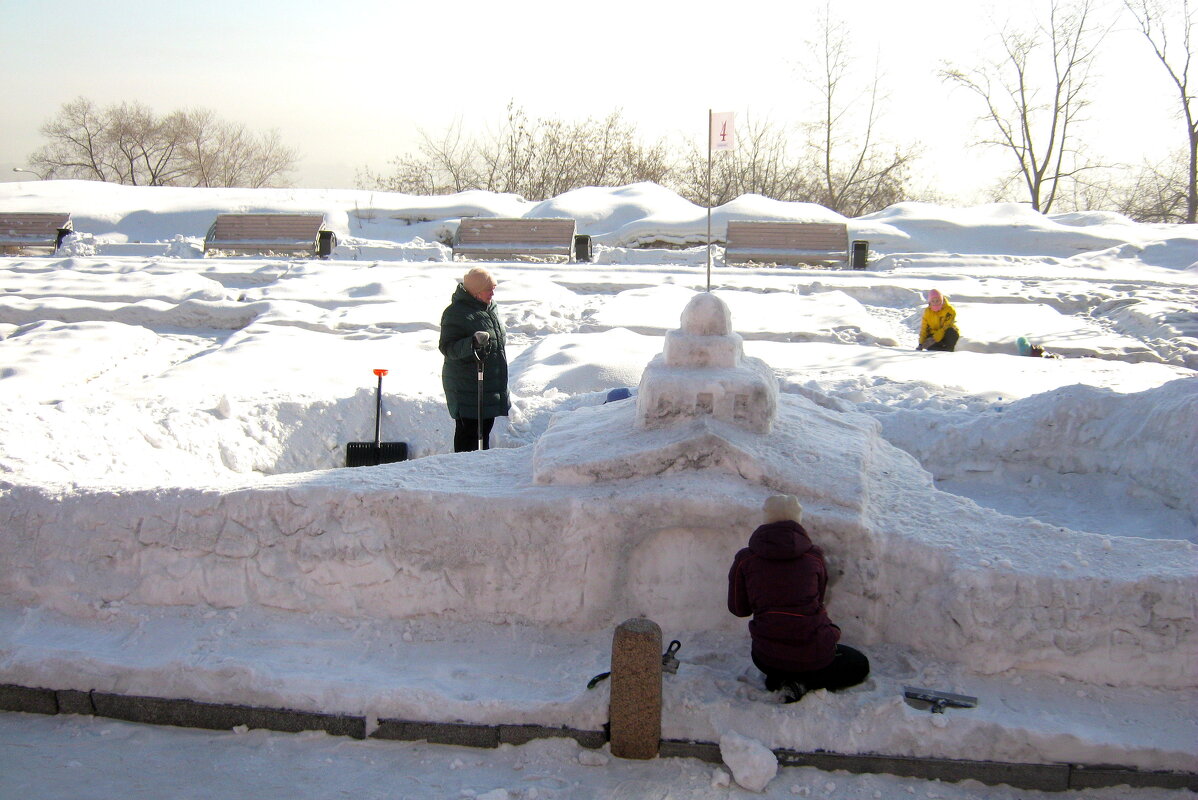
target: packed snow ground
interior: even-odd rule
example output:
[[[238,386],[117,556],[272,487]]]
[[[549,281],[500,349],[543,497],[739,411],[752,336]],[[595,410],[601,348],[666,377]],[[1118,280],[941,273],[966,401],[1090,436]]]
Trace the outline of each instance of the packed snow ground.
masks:
[[[548,609],[574,602],[563,590],[529,582],[526,515],[553,503],[604,527],[605,504],[652,502],[650,482],[555,488],[534,500],[519,472],[556,418],[558,431],[621,413],[602,402],[610,388],[634,387],[688,300],[705,287],[704,211],[653,185],[576,191],[540,205],[484,193],[428,199],[360,192],[173,190],[58,182],[4,185],[0,210],[72,210],[77,232],[61,255],[0,259],[0,548],[4,553],[0,682],[425,719],[541,723],[595,729],[605,720],[605,690],[586,692],[585,679],[604,669],[615,614],[549,621],[548,610],[488,608],[490,583],[512,581],[511,596]],[[941,654],[918,636],[872,622],[853,564],[878,537],[844,549],[856,477],[849,467],[797,480],[813,532],[850,573],[830,594],[830,613],[874,659],[874,677],[859,689],[778,707],[749,664],[743,622],[730,618],[665,633],[684,642],[682,669],[666,681],[665,736],[713,741],[734,730],[775,747],[1007,760],[1101,762],[1157,769],[1198,770],[1193,630],[1198,503],[1198,229],[1143,225],[1106,214],[1039,215],[1016,205],[955,209],[906,204],[849,223],[851,236],[872,242],[868,271],[716,267],[712,280],[750,354],[774,368],[786,410],[775,432],[785,442],[845,422],[823,445],[851,450],[857,437],[889,441],[919,461],[895,455],[914,498],[977,522],[973,534],[1014,549],[958,557],[958,568],[1007,571],[1046,613],[1026,611],[1049,629],[1067,627],[1075,639],[992,669]],[[452,428],[440,391],[437,322],[464,265],[449,262],[448,237],[461,214],[574,216],[597,243],[597,264],[496,263],[497,300],[508,331],[514,408],[489,454],[449,455]],[[449,505],[510,543],[479,597],[442,601],[442,582],[413,568],[432,611],[355,546],[392,535],[404,509],[381,510],[397,492],[418,509]],[[664,539],[626,589],[649,614],[721,571],[752,528],[764,487],[674,474],[678,510],[703,517],[707,543],[681,557]],[[332,260],[200,257],[199,242],[217,212],[324,210],[342,241]],[[331,520],[365,512],[327,547],[304,545],[293,564],[263,561],[253,531],[299,524],[272,496],[334,509]],[[374,367],[385,367],[383,440],[409,442],[416,461],[372,470],[338,470],[347,444],[373,436]],[[1076,638],[1088,607],[1110,604],[1135,617],[1129,641],[1157,643],[1122,662]],[[943,290],[958,309],[963,343],[954,355],[913,352],[924,292]],[[905,682],[983,696],[979,709],[932,719],[897,699]],[[825,208],[745,197],[714,211],[716,230],[730,218],[833,220]],[[338,599],[321,615],[305,597],[283,597],[241,564],[284,582],[324,584]],[[460,755],[480,796],[482,772],[533,759],[512,753]],[[36,722],[48,742],[101,729],[142,738],[113,723]],[[828,776],[793,784],[821,797],[818,780],[847,781],[855,798],[908,785]],[[679,765],[666,785],[712,791],[710,767]],[[923,625],[928,640],[952,638],[950,612],[933,604]],[[929,521],[919,513],[887,523],[903,543],[918,542]],[[1020,358],[1014,341],[1025,334],[1063,359]],[[591,440],[593,456],[625,460],[619,435]],[[1001,602],[999,577],[983,579],[973,603]],[[903,588],[883,555],[882,601]],[[532,797],[514,774],[489,788]],[[313,752],[356,746],[307,739]],[[598,569],[621,547],[589,553]],[[534,747],[572,763],[557,743]],[[1118,594],[1129,579],[1137,611]],[[564,782],[539,796],[571,796]]]
[[[895,798],[948,800],[1051,800],[1063,795],[973,783],[951,784],[885,776],[822,772],[812,768],[785,768],[757,795],[730,784],[728,769],[688,759],[643,762],[623,760],[580,748],[571,740],[544,739],[518,747],[503,745],[497,750],[476,750],[419,743],[355,742],[315,733],[280,734],[264,731],[216,732],[147,727],[84,717],[32,717],[0,714],[0,755],[18,751],[22,760],[16,771],[0,773],[0,786],[9,796],[56,800],[119,797],[128,799],[278,797],[313,800],[344,796],[362,800],[472,798],[476,800],[546,800],[556,798],[716,800],[749,797],[828,800],[876,800]],[[1186,792],[1121,787],[1066,794],[1093,800],[1176,800]]]
[[[290,798],[304,800],[351,797],[361,800],[552,800],[572,798],[603,800],[716,800],[757,797],[773,800],[887,800],[907,798],[922,800],[1054,800],[1063,794],[981,785],[975,782],[953,784],[868,774],[827,773],[811,768],[785,768],[757,795],[732,784],[728,769],[689,759],[631,761],[580,748],[572,740],[546,739],[515,747],[483,750],[417,743],[350,741],[321,733],[283,734],[265,731],[217,732],[140,726],[86,717],[38,717],[0,714],[0,767],[0,790],[10,797],[35,797],[39,800],[106,800],[113,797],[134,800],[237,798]],[[1191,793],[1122,787],[1064,794],[1091,800],[1177,800]]]

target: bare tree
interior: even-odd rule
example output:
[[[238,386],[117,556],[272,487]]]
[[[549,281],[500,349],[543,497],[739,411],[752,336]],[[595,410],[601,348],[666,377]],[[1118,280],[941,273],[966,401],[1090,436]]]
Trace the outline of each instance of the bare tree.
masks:
[[[517,194],[528,199],[545,199],[582,186],[614,186],[640,181],[663,181],[670,169],[666,148],[661,142],[646,147],[635,137],[635,129],[617,109],[600,121],[590,118],[580,122],[569,122],[558,119],[531,119],[523,109],[510,102],[504,124],[498,130],[474,138],[464,135],[460,119],[450,126],[439,139],[421,130],[421,142],[416,153],[393,159],[391,175],[378,175],[367,170],[358,175],[359,182],[379,189],[417,194],[439,194],[475,189]]]
[[[1179,93],[1181,115],[1186,124],[1188,155],[1188,169],[1182,185],[1177,186],[1177,191],[1184,192],[1185,202],[1184,222],[1190,223],[1198,222],[1198,116],[1191,81],[1191,68],[1194,56],[1195,16],[1190,0],[1181,0],[1178,19],[1171,19],[1163,3],[1158,0],[1124,0],[1126,6],[1136,19],[1141,31]],[[1167,184],[1154,191],[1150,191],[1148,196],[1156,196],[1157,205],[1171,194]],[[1180,33],[1180,48],[1176,39],[1170,40],[1171,30]],[[1156,176],[1164,180],[1169,174],[1157,171]]]
[[[806,148],[795,154],[787,130],[769,120],[748,119],[737,128],[737,150],[721,153],[712,166],[711,202],[717,206],[744,194],[758,194],[784,201],[814,202],[853,218],[909,198],[906,169],[917,153],[913,147],[888,149],[877,134],[880,123],[881,94],[878,73],[864,91],[852,95],[849,76],[853,68],[846,25],[833,21],[828,3],[819,19],[816,40],[807,43],[812,56],[802,67],[818,99],[818,117],[806,123]],[[677,191],[689,200],[706,205],[707,151],[695,150],[689,153],[673,179]]]
[[[844,22],[832,19],[830,2],[819,17],[816,40],[808,42],[808,49],[815,56],[807,72],[820,100],[820,118],[809,125],[808,146],[814,157],[808,182],[814,193],[810,199],[851,218],[878,210],[906,198],[906,169],[917,154],[914,147],[886,149],[879,140],[881,97],[879,70],[875,67],[873,82],[854,96],[849,77],[852,65],[848,31]]]
[[[255,188],[280,184],[299,158],[296,151],[283,145],[276,131],[254,136],[242,125],[219,121],[210,110],[176,111],[161,118],[141,103],[119,103],[100,110],[89,100],[82,97],[63,105],[56,117],[42,126],[41,132],[49,141],[28,159],[47,176],[114,182],[131,185],[240,186]]]
[[[108,108],[105,112],[110,140],[114,153],[111,161],[117,182],[132,185],[170,185],[184,179],[187,174],[187,167],[182,158],[181,146],[184,139],[185,116],[178,112],[161,119],[141,103],[122,103]]]
[[[1081,160],[1075,142],[1078,137],[1076,127],[1087,104],[1086,96],[1093,59],[1106,32],[1097,28],[1092,18],[1093,0],[1081,0],[1067,7],[1059,0],[1051,0],[1048,25],[1039,25],[1031,31],[1002,30],[999,37],[1003,53],[999,61],[968,71],[948,67],[940,73],[945,80],[968,89],[986,104],[984,117],[997,136],[982,143],[1006,148],[1016,161],[1017,169],[1012,176],[1022,183],[1033,208],[1048,213],[1064,183],[1090,167]],[[1037,58],[1046,46],[1048,51],[1046,60]]]
[[[281,185],[283,176],[294,168],[298,155],[294,149],[284,145],[277,130],[256,134],[248,130],[243,124],[215,121],[204,113],[203,126],[198,129],[191,114],[183,122],[193,133],[188,142],[186,174],[191,185],[207,187],[236,187],[256,188]]]
[[[697,204],[719,206],[745,194],[757,194],[781,200],[804,201],[810,198],[813,187],[806,183],[798,161],[791,152],[785,130],[769,119],[757,120],[750,117],[738,124],[736,149],[719,153],[711,162],[710,197],[708,189],[708,155],[706,138],[700,147],[689,151],[673,175],[672,188],[685,198]]]
[[[1104,186],[1103,206],[1096,203],[1090,207],[1114,207],[1121,213],[1137,221],[1164,223],[1185,223],[1188,209],[1187,174],[1189,159],[1179,150],[1158,162],[1144,162],[1138,171],[1118,183],[1111,181]]]
[[[28,159],[35,169],[48,177],[58,175],[103,181],[116,180],[116,173],[111,164],[113,153],[107,116],[97,109],[91,101],[81,97],[63,105],[57,117],[41,126],[41,134],[50,139],[49,143]]]

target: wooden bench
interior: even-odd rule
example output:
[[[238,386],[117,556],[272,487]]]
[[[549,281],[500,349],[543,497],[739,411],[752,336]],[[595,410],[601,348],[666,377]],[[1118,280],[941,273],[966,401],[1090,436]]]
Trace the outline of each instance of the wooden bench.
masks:
[[[208,232],[204,244],[204,253],[211,250],[238,253],[289,252],[304,252],[324,258],[329,256],[337,243],[334,232],[326,228],[324,214],[292,213],[247,213],[243,214],[219,214]]]
[[[55,252],[68,234],[72,233],[72,222],[70,213],[24,213],[10,212],[0,214],[0,249],[9,250],[19,250],[27,248],[47,248]]]
[[[725,265],[750,263],[771,264],[822,264],[849,262],[849,247],[847,225],[840,223],[816,223],[760,221],[728,221],[725,260]]]
[[[461,220],[453,244],[453,256],[476,257],[514,256],[541,257],[549,256],[564,257],[567,262],[575,260],[575,220],[568,218],[470,218]]]

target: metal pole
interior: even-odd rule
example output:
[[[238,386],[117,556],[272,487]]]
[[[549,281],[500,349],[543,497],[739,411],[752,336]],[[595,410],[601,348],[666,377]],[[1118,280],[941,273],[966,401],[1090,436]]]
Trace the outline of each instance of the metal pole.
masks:
[[[712,194],[711,190],[712,172],[712,151],[711,146],[713,115],[713,111],[709,108],[708,144],[707,194],[707,290],[710,294],[711,288],[712,253],[711,214]]]

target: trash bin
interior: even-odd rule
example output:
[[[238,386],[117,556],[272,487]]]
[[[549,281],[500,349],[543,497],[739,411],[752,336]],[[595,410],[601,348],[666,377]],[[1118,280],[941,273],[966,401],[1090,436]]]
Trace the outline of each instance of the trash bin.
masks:
[[[334,232],[330,230],[321,230],[318,232],[317,255],[321,258],[328,258],[336,244],[336,237]]]
[[[851,264],[852,268],[860,270],[866,269],[868,258],[868,249],[869,245],[868,241],[862,240],[854,240],[852,243]]]
[[[592,257],[591,250],[591,235],[577,234],[574,237],[574,253],[576,262],[589,263]]]

